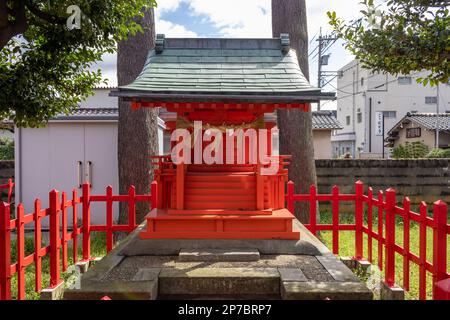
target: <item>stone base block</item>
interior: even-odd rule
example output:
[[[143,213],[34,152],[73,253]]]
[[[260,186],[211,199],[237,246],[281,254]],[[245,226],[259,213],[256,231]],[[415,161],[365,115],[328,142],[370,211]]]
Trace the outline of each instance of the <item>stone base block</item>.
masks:
[[[62,282],[56,286],[52,288],[47,288],[42,290],[41,292],[40,299],[43,300],[60,300],[63,298],[65,286],[64,287],[64,282]]]
[[[340,257],[341,262],[345,264],[348,268],[352,270],[356,268],[356,259],[355,261],[353,257]]]
[[[158,292],[158,280],[153,281],[128,282],[124,281],[98,282],[92,284],[91,286],[86,286],[78,290],[66,290],[64,293],[64,300],[99,300],[106,296],[113,300],[152,300],[156,299]]]
[[[373,300],[373,294],[364,284],[357,282],[282,282],[281,289],[281,297],[285,300],[323,300],[327,299],[334,300]]]
[[[279,274],[276,268],[198,268],[189,270],[171,269],[163,269],[159,276],[159,298],[197,298],[216,297],[220,296],[226,298],[232,299],[243,298],[279,298]]]
[[[258,250],[254,249],[245,249],[237,248],[235,249],[207,249],[203,250],[183,249],[180,252],[178,257],[179,261],[186,262],[237,262],[258,261],[260,258],[260,254]]]
[[[381,300],[404,300],[404,290],[400,287],[396,285],[392,287],[388,286],[385,282],[382,282],[381,285],[380,296]]]
[[[82,261],[75,264],[76,268],[78,268],[79,273],[83,274],[87,272],[88,270],[90,265],[90,261]]]

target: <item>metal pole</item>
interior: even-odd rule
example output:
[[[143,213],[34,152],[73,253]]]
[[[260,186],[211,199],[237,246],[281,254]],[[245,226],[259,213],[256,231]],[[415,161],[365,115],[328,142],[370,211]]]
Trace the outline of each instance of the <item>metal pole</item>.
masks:
[[[318,49],[318,88],[321,88],[322,86],[322,29],[320,28],[319,40],[317,41],[319,42]],[[317,110],[320,111],[321,109],[321,102],[319,101],[317,105]]]
[[[439,132],[440,120],[439,114],[440,112],[440,86],[438,82],[437,87],[437,94],[436,113],[436,143],[435,147],[438,148],[439,148],[439,138],[440,130]]]
[[[384,160],[385,156],[385,148],[384,144],[385,134],[385,115],[383,111],[382,117],[383,121],[382,122],[382,157]]]

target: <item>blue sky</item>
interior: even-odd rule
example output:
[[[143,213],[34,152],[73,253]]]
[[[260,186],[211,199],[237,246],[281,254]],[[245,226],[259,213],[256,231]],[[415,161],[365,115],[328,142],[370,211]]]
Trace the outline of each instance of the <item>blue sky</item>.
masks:
[[[158,0],[158,6],[155,10],[156,32],[163,33],[168,37],[245,37],[258,38],[271,37],[271,0]],[[310,39],[317,35],[320,29],[325,33],[330,31],[328,24],[327,11],[336,11],[339,16],[348,20],[356,18],[362,8],[359,4],[360,0],[306,0],[308,13],[308,28]],[[331,55],[330,64],[325,70],[338,70],[354,58],[343,48],[342,43],[338,42],[330,50]],[[110,85],[116,85],[115,55],[108,55],[100,65]],[[310,69],[311,83],[317,85],[317,59],[310,59]],[[313,40],[310,45],[310,53],[316,47],[317,42]],[[327,108],[333,108],[335,103],[328,103]],[[328,86],[326,89],[331,91],[334,87]],[[309,57],[314,58],[315,52]]]

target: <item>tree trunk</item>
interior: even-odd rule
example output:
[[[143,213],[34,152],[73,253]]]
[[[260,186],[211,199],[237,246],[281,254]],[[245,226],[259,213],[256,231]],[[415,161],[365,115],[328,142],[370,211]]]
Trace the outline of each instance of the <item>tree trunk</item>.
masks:
[[[118,149],[118,165],[120,194],[128,194],[130,185],[134,185],[136,189],[136,194],[145,194],[150,192],[150,184],[153,179],[153,170],[150,157],[158,154],[158,114],[157,109],[149,108],[142,108],[138,110],[132,110],[130,102],[119,99]],[[118,44],[117,70],[119,86],[128,84],[134,81],[141,72],[146,61],[148,53],[154,46],[155,39],[154,16],[153,10],[146,12],[145,17],[138,21],[144,29],[144,33],[139,33]],[[136,208],[136,222],[140,223],[149,211],[149,203],[137,203]],[[119,224],[128,224],[128,203],[120,203]]]
[[[317,183],[314,155],[311,112],[307,112],[291,109],[293,110],[277,110],[277,120],[280,133],[280,154],[288,154],[292,155],[292,161],[289,167],[289,179],[295,183],[296,188],[296,192],[309,193],[309,186]],[[279,37],[281,33],[288,33],[290,36],[291,47],[296,50],[300,66],[306,78],[309,78],[308,51],[308,40],[306,7],[305,0],[272,0],[272,28],[274,37]],[[300,203],[296,208],[296,216],[302,223],[309,222],[309,203]]]

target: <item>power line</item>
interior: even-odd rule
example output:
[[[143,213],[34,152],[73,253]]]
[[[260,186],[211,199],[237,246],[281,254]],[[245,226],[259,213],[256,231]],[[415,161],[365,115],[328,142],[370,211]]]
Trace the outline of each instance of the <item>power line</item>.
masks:
[[[339,91],[344,93],[348,95],[342,97],[336,98],[336,101],[344,99],[350,96],[353,96],[353,94],[358,95],[363,93],[363,91],[352,93],[343,91],[343,90],[337,88],[330,84],[328,84],[338,91]],[[384,83],[381,85],[384,86],[394,82],[398,81],[397,77],[396,79],[391,80]],[[409,76],[413,77],[419,74],[421,72],[417,72]],[[368,79],[380,74],[374,74],[367,78]],[[354,80],[356,81],[352,81],[352,83],[353,85],[359,81],[360,80]]]

